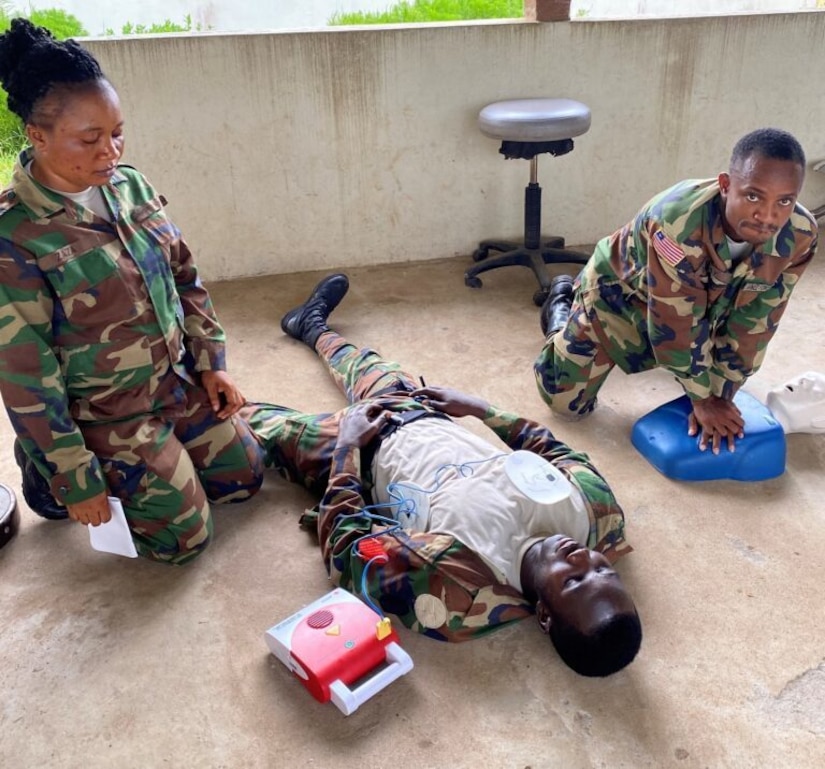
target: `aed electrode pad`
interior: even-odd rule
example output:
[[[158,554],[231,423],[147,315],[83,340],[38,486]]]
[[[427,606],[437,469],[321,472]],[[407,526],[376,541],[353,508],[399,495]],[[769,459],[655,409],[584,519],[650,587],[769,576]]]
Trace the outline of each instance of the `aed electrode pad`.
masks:
[[[504,464],[506,474],[514,484],[525,496],[534,501],[543,504],[551,504],[561,501],[570,497],[573,490],[572,485],[562,473],[548,461],[539,455],[529,451],[517,450],[507,457]]]

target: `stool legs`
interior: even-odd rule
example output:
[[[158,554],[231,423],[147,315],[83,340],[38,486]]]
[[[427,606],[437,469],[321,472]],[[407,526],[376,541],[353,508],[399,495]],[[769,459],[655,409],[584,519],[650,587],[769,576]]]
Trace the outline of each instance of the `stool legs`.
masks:
[[[478,274],[500,267],[516,265],[530,267],[541,285],[532,296],[536,306],[542,306],[549,293],[552,278],[545,265],[565,263],[585,264],[589,258],[587,254],[566,249],[564,238],[551,235],[543,241],[541,237],[541,187],[537,180],[537,155],[531,159],[530,180],[525,189],[524,220],[524,243],[494,239],[482,240],[471,257],[476,264],[465,272],[465,286],[479,288],[483,284]],[[489,257],[491,252],[501,252],[498,256]]]

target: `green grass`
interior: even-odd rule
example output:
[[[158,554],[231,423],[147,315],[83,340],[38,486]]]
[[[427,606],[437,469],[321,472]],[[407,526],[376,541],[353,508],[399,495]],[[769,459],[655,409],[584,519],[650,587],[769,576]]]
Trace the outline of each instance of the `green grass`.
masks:
[[[470,20],[475,19],[520,18],[524,15],[523,0],[415,0],[411,2],[402,1],[382,12],[335,13],[328,21],[330,26],[345,25],[410,23]]]
[[[184,15],[183,23],[179,24],[168,19],[160,23],[154,23],[150,25],[136,24],[127,21],[122,27],[119,34],[123,35],[154,34],[162,34],[198,31],[203,31],[202,25],[198,23],[193,25],[192,21],[191,14]],[[117,34],[112,28],[107,28],[105,33],[108,37]]]
[[[10,184],[14,163],[18,153],[2,153],[0,156],[0,189],[4,189]]]
[[[6,94],[0,90],[0,189],[4,188],[10,183],[13,166],[20,152],[27,143],[22,124],[18,117],[10,112],[6,106]]]

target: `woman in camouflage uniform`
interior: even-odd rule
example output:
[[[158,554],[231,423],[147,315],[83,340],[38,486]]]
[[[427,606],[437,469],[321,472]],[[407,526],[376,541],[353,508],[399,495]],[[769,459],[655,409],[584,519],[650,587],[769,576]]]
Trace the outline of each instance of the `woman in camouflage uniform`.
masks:
[[[0,81],[7,92],[9,109],[21,117],[31,146],[21,153],[10,187],[0,197],[0,392],[18,439],[14,450],[24,472],[24,494],[37,513],[97,525],[110,519],[107,494],[120,498],[140,555],[180,564],[200,554],[212,533],[209,502],[237,502],[252,496],[261,484],[262,468],[259,447],[236,413],[245,400],[225,370],[225,337],[187,246],[164,211],[165,201],[136,169],[118,164],[124,149],[123,119],[116,91],[103,74],[97,61],[74,41],[57,42],[48,31],[18,18],[0,39]]]

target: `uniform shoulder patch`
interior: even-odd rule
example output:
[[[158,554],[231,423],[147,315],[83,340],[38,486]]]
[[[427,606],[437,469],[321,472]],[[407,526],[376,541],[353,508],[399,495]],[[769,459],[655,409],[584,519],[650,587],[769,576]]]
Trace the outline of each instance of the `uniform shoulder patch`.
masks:
[[[652,237],[652,244],[654,249],[660,258],[672,266],[675,266],[685,258],[685,255],[678,243],[671,239],[661,230],[657,230]]]

